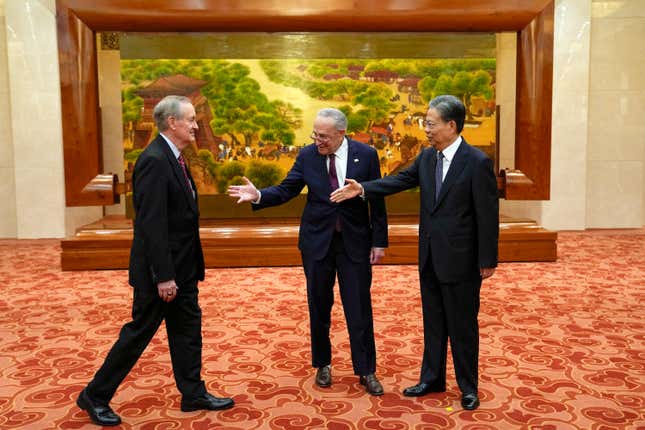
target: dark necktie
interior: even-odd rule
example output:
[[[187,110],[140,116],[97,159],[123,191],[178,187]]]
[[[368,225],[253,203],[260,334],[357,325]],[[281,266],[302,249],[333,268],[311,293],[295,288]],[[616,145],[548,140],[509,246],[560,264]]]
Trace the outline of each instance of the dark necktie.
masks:
[[[439,197],[440,192],[443,179],[443,160],[444,156],[440,150],[437,154],[437,160],[435,170],[435,202],[437,202]]]
[[[194,191],[191,184],[187,171],[186,165],[183,156],[180,154],[178,158],[178,161],[182,169],[186,182],[188,189],[193,195],[194,198]]]
[[[328,159],[329,157],[329,179],[332,190],[333,191],[339,188],[339,184],[337,176],[336,168],[335,163],[335,154],[329,154]]]
[[[333,191],[339,188],[339,184],[337,176],[336,168],[335,163],[335,154],[328,154],[329,162],[329,180],[332,190]],[[336,231],[341,231],[340,217],[337,217],[335,227]]]

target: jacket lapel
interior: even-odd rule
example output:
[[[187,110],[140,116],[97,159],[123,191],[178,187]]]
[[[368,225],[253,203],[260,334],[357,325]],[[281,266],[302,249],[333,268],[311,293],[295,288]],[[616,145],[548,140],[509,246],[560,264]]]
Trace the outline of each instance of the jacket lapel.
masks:
[[[322,184],[326,184],[329,190],[329,193],[331,193],[331,185],[329,179],[329,175],[327,167],[327,156],[321,154],[315,149],[315,154],[317,166],[317,169],[320,174],[320,180]]]
[[[158,144],[160,144],[170,164],[176,180],[178,182],[189,205],[193,211],[197,212],[196,198],[197,194],[193,198],[192,192],[188,189],[181,166],[166,142],[161,136],[158,136]],[[192,184],[196,188],[189,171],[188,173]]]
[[[348,148],[345,173],[346,171],[345,178],[356,179],[356,170],[358,166],[360,159],[358,152],[356,149],[356,145],[354,145],[350,139],[347,139],[348,143]],[[341,188],[345,184],[340,184],[339,184]]]
[[[197,207],[197,202],[198,196],[196,184],[192,176],[189,166],[187,164],[186,169],[186,171],[189,178],[189,180],[194,191],[194,196],[193,193],[189,190],[185,190],[188,192],[186,193],[189,198],[189,203],[191,203],[191,207],[196,211],[198,210]],[[183,177],[183,173],[181,170],[181,165],[180,167],[180,171]]]
[[[441,186],[439,197],[435,203],[434,210],[436,210],[439,205],[463,170],[467,163],[467,145],[464,139],[462,137],[462,141],[452,161],[451,161],[449,169]],[[436,154],[435,152],[434,163],[436,166]]]

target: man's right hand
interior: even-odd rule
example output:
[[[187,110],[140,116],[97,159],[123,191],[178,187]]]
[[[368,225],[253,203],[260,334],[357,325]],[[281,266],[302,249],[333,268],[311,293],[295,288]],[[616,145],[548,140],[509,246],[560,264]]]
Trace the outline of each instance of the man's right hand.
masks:
[[[165,302],[169,302],[176,298],[178,288],[174,280],[170,280],[168,281],[161,282],[157,284],[159,297]]]
[[[260,197],[260,193],[251,181],[248,178],[244,177],[242,178],[246,185],[231,185],[228,187],[227,194],[230,196],[238,198],[237,203],[248,202],[253,202],[257,201]]]

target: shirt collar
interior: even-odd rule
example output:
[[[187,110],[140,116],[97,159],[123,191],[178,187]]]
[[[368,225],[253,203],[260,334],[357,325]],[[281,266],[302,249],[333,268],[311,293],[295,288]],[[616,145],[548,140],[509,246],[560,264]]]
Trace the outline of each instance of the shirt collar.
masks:
[[[454,141],[447,147],[442,151],[441,152],[448,162],[451,162],[460,145],[462,141],[462,137],[458,136],[456,140]]]
[[[178,159],[181,154],[181,153],[177,147],[172,143],[168,137],[167,137],[162,133],[159,134],[164,138],[164,139],[173,153],[176,159]]]
[[[341,144],[335,153],[336,158],[340,159],[341,160],[345,160],[347,159],[348,149],[348,145],[347,138],[343,136],[343,140]]]

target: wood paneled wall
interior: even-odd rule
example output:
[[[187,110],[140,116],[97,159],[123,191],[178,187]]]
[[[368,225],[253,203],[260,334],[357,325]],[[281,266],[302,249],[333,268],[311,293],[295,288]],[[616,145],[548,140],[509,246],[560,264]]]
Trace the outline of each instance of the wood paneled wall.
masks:
[[[518,34],[517,53],[517,72],[515,165],[523,177],[518,181],[509,181],[507,176],[505,195],[507,199],[526,200],[548,200],[550,195],[551,137],[553,71],[553,16],[554,10],[552,4],[534,18],[531,23]]]
[[[65,171],[66,202],[68,206],[107,205],[112,203],[109,193],[99,193],[86,186],[98,175],[103,173],[98,106],[98,83],[96,61],[95,32],[101,31],[176,32],[252,32],[337,31],[341,32],[440,31],[518,31],[516,171],[501,176],[502,192],[507,199],[549,199],[551,108],[553,41],[553,0],[482,0],[475,2],[468,0],[408,0],[404,2],[381,0],[306,2],[299,0],[266,1],[262,0],[206,0],[194,1],[172,0],[57,0],[57,19],[61,88]]]

